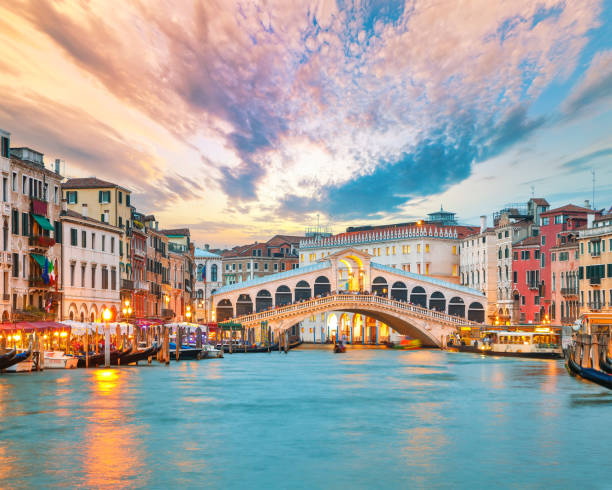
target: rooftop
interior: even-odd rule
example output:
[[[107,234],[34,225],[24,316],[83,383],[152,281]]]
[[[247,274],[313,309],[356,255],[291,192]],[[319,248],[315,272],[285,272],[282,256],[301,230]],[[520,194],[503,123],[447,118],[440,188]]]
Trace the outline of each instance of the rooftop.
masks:
[[[194,253],[194,258],[204,258],[219,259],[223,258],[219,255],[211,252],[210,251],[199,248],[195,248]]]
[[[163,234],[167,236],[190,236],[190,230],[187,228],[180,228],[178,229],[169,229],[159,230],[159,233]]]
[[[513,248],[515,247],[534,246],[538,245],[539,246],[541,241],[541,237],[539,236],[529,236],[518,242],[514,244],[513,243]]]
[[[542,216],[567,212],[568,213],[592,214],[596,214],[599,212],[590,208],[583,207],[572,204],[568,204],[563,206],[541,213]]]
[[[114,230],[119,233],[123,232],[121,228],[109,224],[95,219],[90,217],[86,217],[79,213],[72,210],[67,210],[61,212],[61,217],[69,217],[89,222],[97,226],[100,226],[105,228]]]
[[[114,183],[102,180],[95,177],[87,177],[85,178],[73,178],[68,180],[62,184],[62,189],[90,189],[113,188],[118,188],[128,193],[132,192],[125,188]]]

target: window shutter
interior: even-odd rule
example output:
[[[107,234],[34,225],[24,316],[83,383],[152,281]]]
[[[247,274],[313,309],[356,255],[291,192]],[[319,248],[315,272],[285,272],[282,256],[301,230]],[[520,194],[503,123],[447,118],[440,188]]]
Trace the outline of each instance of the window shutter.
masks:
[[[579,278],[580,280],[584,279],[584,269],[581,265],[579,268]]]

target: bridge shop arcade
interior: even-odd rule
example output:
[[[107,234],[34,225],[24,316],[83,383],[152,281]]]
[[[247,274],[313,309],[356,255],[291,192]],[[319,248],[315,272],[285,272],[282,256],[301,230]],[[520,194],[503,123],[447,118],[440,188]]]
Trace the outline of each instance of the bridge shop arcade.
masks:
[[[378,344],[395,338],[399,335],[408,335],[413,328],[431,330],[426,336],[437,339],[433,345],[439,345],[439,337],[435,337],[431,331],[433,323],[448,323],[459,319],[469,322],[483,322],[487,298],[481,293],[469,288],[435,278],[412,273],[373,262],[369,254],[348,247],[311,265],[222,287],[212,295],[210,305],[214,320],[221,321],[244,318],[265,312],[278,311],[290,305],[309,303],[314,299],[336,294],[355,295],[356,300],[365,296],[375,296],[418,307],[439,314],[428,319],[426,312],[413,310],[409,313],[419,316],[412,321],[407,321],[407,317],[400,321],[381,310],[379,315],[375,310],[384,306],[366,301],[362,309],[358,303],[352,303],[350,309],[342,310],[333,309],[330,302],[328,310],[318,305],[310,311],[304,308],[288,317],[283,315],[282,328],[297,328],[302,340],[306,342],[322,343],[344,337],[349,342],[356,344]],[[273,317],[268,316],[273,328],[281,328]]]

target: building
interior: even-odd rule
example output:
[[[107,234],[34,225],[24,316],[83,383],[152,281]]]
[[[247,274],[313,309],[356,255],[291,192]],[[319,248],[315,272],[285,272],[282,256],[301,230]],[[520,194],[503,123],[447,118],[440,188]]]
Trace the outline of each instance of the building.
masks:
[[[163,230],[160,232],[168,238],[169,277],[170,287],[169,297],[165,298],[167,305],[165,306],[173,311],[175,321],[192,321],[194,317],[192,301],[194,272],[193,246],[190,240],[190,231],[186,228],[179,229]]]
[[[471,288],[481,291],[487,296],[488,304],[488,310],[485,315],[491,322],[495,321],[497,311],[496,307],[497,295],[497,231],[493,228],[486,228],[486,216],[481,216],[481,228],[479,232],[465,237],[461,242],[460,249],[460,283]]]
[[[132,292],[132,298],[130,302],[132,306],[132,314],[134,318],[143,318],[147,316],[147,303],[149,292],[149,284],[146,277],[147,271],[147,235],[144,223],[144,216],[133,209],[132,216],[131,258],[132,270],[132,282],[131,286]]]
[[[551,279],[550,284],[551,293],[550,318],[552,324],[557,326],[566,325],[572,325],[578,317],[580,307],[579,300],[578,267],[579,269],[578,232],[566,232],[558,235],[555,245],[550,248]]]
[[[223,269],[223,281],[224,285],[234,284],[255,278],[288,270],[298,268],[298,248],[304,237],[284,235],[277,235],[266,242],[260,243],[256,242],[252,244],[237,247],[221,252]]]
[[[168,308],[171,291],[169,276],[168,239],[164,234],[159,231],[159,225],[153,215],[148,215],[144,217],[145,232],[147,237],[146,256],[146,278],[149,288],[145,306],[145,317],[161,317],[165,319],[171,319],[175,313]]]
[[[512,248],[512,287],[515,294],[518,293],[520,302],[520,310],[519,323],[539,323],[541,318],[541,292],[540,269],[540,236],[529,236],[514,244]]]
[[[93,177],[86,178],[72,178],[62,184],[63,198],[67,200],[68,209],[89,217],[99,217],[100,221],[122,229],[122,238],[119,243],[120,268],[121,288],[122,301],[131,299],[134,293],[129,288],[132,279],[131,250],[132,211],[131,202],[131,191],[119,185]]]
[[[0,213],[2,217],[2,246],[0,256],[0,318],[4,321],[9,321],[11,314],[11,294],[10,275],[12,258],[11,251],[11,238],[12,234],[9,232],[11,216],[11,192],[9,189],[9,184],[11,176],[10,165],[10,133],[0,129],[0,170],[2,174],[2,202],[0,205]]]
[[[122,229],[80,214],[72,210],[62,211],[61,219],[63,240],[61,254],[60,287],[63,293],[61,319],[85,321],[103,321],[102,313],[105,308],[111,309],[114,318],[118,318],[121,306],[119,283],[119,246],[122,236]]]
[[[211,321],[209,303],[212,293],[223,285],[222,278],[222,256],[210,251],[209,246],[205,245],[204,249],[195,247],[194,256],[196,270],[195,279],[195,301],[196,321],[203,322]]]
[[[20,316],[41,316],[58,317],[61,294],[58,284],[58,278],[61,250],[60,195],[60,184],[62,177],[59,173],[59,162],[56,161],[56,172],[45,167],[43,153],[24,147],[10,149],[10,189],[11,223],[10,252],[12,261],[10,283],[12,319],[16,319]]]
[[[580,314],[601,311],[612,312],[612,209],[605,214],[589,220],[587,228],[579,231],[579,267],[578,272],[580,295]]]
[[[599,213],[589,207],[589,202],[585,201],[585,208],[570,204],[540,213],[540,235],[541,239],[540,256],[541,263],[540,268],[540,277],[542,281],[542,289],[541,318],[545,315],[553,316],[551,310],[552,300],[551,283],[552,279],[551,258],[551,248],[557,245],[559,237],[565,233],[578,230],[587,226],[589,219],[598,215]]]

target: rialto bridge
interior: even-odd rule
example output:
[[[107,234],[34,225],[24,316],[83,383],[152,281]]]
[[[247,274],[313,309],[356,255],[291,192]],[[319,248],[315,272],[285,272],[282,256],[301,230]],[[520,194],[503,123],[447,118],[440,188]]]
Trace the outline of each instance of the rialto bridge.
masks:
[[[312,265],[223,287],[214,292],[211,299],[213,316],[218,322],[234,318],[248,328],[256,327],[264,321],[275,331],[282,331],[317,314],[333,311],[348,312],[382,322],[401,334],[420,339],[426,345],[440,345],[443,337],[456,331],[457,326],[483,322],[486,306],[486,297],[478,291],[446,281],[400,270],[370,261],[372,256],[348,247]]]

